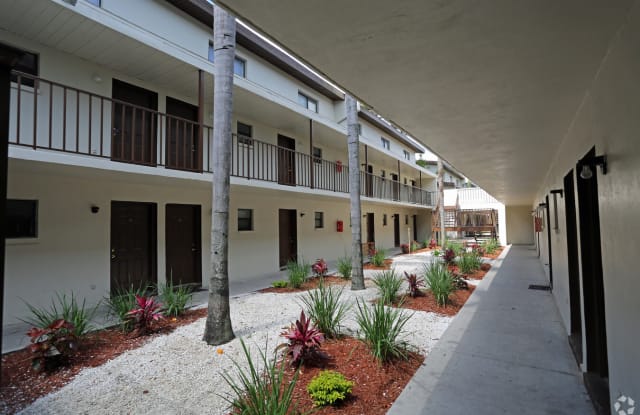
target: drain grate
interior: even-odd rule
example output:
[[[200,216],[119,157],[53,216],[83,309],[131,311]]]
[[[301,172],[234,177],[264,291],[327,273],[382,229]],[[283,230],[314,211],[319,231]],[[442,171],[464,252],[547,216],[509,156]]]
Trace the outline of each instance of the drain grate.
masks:
[[[550,291],[551,289],[551,287],[547,285],[542,285],[530,284],[528,288],[532,290]]]

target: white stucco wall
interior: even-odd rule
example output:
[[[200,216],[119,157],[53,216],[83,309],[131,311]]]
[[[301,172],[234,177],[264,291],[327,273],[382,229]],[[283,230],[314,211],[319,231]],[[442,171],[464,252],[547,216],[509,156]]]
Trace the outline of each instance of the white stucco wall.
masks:
[[[638,283],[637,249],[640,244],[640,221],[637,216],[640,211],[640,147],[638,139],[640,120],[637,110],[640,106],[640,84],[637,77],[640,69],[640,4],[634,4],[627,21],[613,39],[590,88],[586,92],[582,103],[565,136],[536,198],[536,203],[541,202],[550,190],[563,187],[563,178],[594,145],[598,154],[606,154],[609,162],[607,175],[597,172],[602,259],[603,267],[610,391],[612,403],[622,394],[639,401],[640,395],[640,352],[637,346],[640,340],[639,324],[640,304],[633,288]],[[568,285],[564,205],[561,200],[558,205],[560,228],[553,233],[552,243],[555,290],[554,295],[567,327],[569,308],[567,299]]]
[[[507,244],[534,244],[533,225],[533,220],[531,214],[531,210],[530,206],[506,206],[506,238]]]

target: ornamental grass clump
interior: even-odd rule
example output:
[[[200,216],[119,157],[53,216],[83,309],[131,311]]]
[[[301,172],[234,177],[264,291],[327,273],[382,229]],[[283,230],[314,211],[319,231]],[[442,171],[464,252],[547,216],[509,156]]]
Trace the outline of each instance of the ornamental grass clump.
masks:
[[[136,306],[136,296],[144,296],[148,290],[146,287],[142,287],[134,288],[132,284],[129,288],[125,289],[122,288],[113,290],[111,295],[104,299],[109,309],[109,315],[117,319],[121,329],[124,333],[133,330],[133,320],[128,317],[128,313]]]
[[[222,377],[232,390],[232,395],[222,396],[224,400],[230,404],[234,413],[246,415],[285,415],[289,413],[293,403],[293,394],[300,370],[296,370],[291,382],[287,381],[284,376],[284,365],[278,363],[276,358],[268,359],[265,351],[260,351],[259,360],[255,361],[243,340],[239,339],[244,355],[248,363],[248,368],[234,360],[232,360],[237,372],[234,377],[222,371]]]
[[[296,261],[289,261],[287,264],[288,281],[291,288],[300,288],[306,280],[309,275],[311,271],[311,266],[308,262],[303,261],[299,263]]]
[[[160,286],[158,289],[160,298],[163,304],[163,311],[165,315],[173,316],[177,317],[185,312],[188,303],[192,297],[192,293],[190,287],[185,285],[174,286],[171,281]]]
[[[386,264],[384,263],[386,256],[386,252],[385,250],[381,248],[377,248],[372,254],[370,257],[370,261],[373,266],[380,267],[382,267]]]
[[[30,317],[20,320],[31,326],[42,329],[49,327],[55,322],[63,320],[69,323],[73,326],[72,332],[75,337],[81,338],[93,328],[90,323],[96,312],[99,304],[92,308],[87,308],[84,299],[80,305],[73,293],[68,298],[66,294],[56,293],[49,308],[40,308],[25,302],[25,304],[29,310]]]
[[[356,319],[364,338],[363,339],[370,349],[373,356],[380,362],[387,362],[394,359],[406,359],[408,356],[407,343],[398,341],[398,338],[402,332],[411,315],[407,314],[400,308],[385,307],[381,300],[368,307],[365,303],[357,300],[358,313]]]
[[[492,239],[483,242],[481,246],[487,254],[494,254],[495,252],[499,247],[499,242],[494,238],[490,238]]]
[[[386,270],[376,274],[373,278],[373,283],[377,286],[379,299],[382,303],[386,305],[395,303],[398,296],[398,293],[402,285],[402,279],[396,274],[394,270]]]
[[[314,377],[307,386],[307,391],[312,399],[315,407],[319,407],[338,404],[342,402],[351,394],[354,384],[354,382],[347,380],[341,373],[330,370],[324,370]]]
[[[445,306],[449,300],[450,295],[454,289],[453,279],[445,264],[435,261],[424,266],[424,274],[427,285],[433,294],[438,305]]]
[[[351,278],[352,268],[352,257],[348,256],[344,256],[344,257],[339,258],[337,262],[337,266],[338,272],[342,278],[347,279]]]
[[[305,295],[301,299],[311,319],[319,330],[328,338],[336,338],[339,334],[341,323],[349,310],[351,306],[341,300],[344,288],[337,289],[337,288],[328,287],[321,283],[318,288],[310,291]]]
[[[462,274],[470,274],[480,269],[482,261],[476,251],[472,251],[463,253],[457,260],[457,265],[459,269]]]

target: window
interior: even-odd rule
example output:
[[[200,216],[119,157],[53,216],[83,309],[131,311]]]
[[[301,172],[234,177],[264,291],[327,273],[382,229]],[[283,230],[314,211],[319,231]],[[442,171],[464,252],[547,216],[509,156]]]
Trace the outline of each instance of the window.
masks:
[[[324,228],[324,213],[322,212],[315,212],[314,225],[315,229],[320,229]]]
[[[313,147],[312,153],[313,155],[313,161],[316,163],[321,163],[322,161],[322,149],[317,147]]]
[[[363,124],[359,123],[357,125],[357,133],[359,136],[362,135],[362,125]]]
[[[101,0],[87,0],[87,2],[94,5],[98,7],[101,7]]]
[[[408,225],[409,223],[409,216],[407,215],[405,215],[405,225]]]
[[[386,176],[386,172],[385,170],[381,170],[381,177],[383,181],[384,181],[384,180]]]
[[[23,55],[18,61],[14,67],[15,70],[21,72],[37,77],[39,73],[39,55],[21,50]],[[21,85],[29,86],[33,87],[34,83],[33,79],[21,78]],[[11,74],[11,82],[17,82],[18,78],[16,74]],[[9,48],[13,47],[0,43],[0,46],[4,46]]]
[[[246,78],[246,61],[243,59],[236,56],[234,59],[234,74],[244,78],[245,76]]]
[[[317,113],[318,111],[318,104],[316,100],[300,92],[298,92],[298,103],[304,107],[308,109]]]
[[[407,179],[405,176],[404,181],[404,185],[407,185],[408,181],[407,183]]]
[[[405,150],[403,150],[404,157],[406,160],[410,160],[411,158],[411,156],[409,152]]]
[[[390,142],[389,140],[384,138],[385,137],[381,137],[381,141],[382,147],[388,150],[390,150]]]
[[[253,231],[253,209],[238,209],[238,231]]]
[[[252,131],[252,126],[238,121],[237,124],[237,135],[238,143],[249,146],[253,146]]]
[[[210,62],[214,62],[215,56],[213,42],[211,41],[209,41],[208,52],[208,59]]]
[[[383,226],[387,226],[387,214],[383,214]]]
[[[6,238],[37,238],[37,220],[38,202],[35,200],[29,200],[7,199],[6,204]]]

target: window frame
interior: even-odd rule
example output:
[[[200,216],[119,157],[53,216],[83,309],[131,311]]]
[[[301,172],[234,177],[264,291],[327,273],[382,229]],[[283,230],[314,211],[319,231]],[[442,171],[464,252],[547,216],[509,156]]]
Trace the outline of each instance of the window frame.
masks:
[[[405,150],[403,150],[404,157],[405,159],[410,161],[411,159],[411,155],[409,151]]]
[[[319,105],[318,100],[315,99],[306,94],[301,91],[298,91],[298,104],[306,108],[307,109],[316,113],[319,113]],[[315,108],[310,108],[310,103],[314,104]]]
[[[254,143],[253,136],[253,126],[238,120],[236,122],[236,132],[237,140],[238,144],[243,145],[248,147],[252,147]],[[249,134],[240,134],[240,127],[241,125],[249,128]]]
[[[237,208],[237,228],[238,232],[247,232],[254,231],[254,220],[253,209],[243,208]],[[241,217],[241,212],[249,212],[249,218]],[[241,223],[245,223],[245,221],[248,221],[248,228],[245,229],[244,226],[241,226]]]
[[[6,209],[5,213],[6,217],[4,219],[6,222],[6,240],[36,240],[39,236],[39,229],[38,225],[39,221],[39,200],[35,199],[26,199],[8,198],[6,201]],[[32,212],[28,212],[29,215],[24,214],[20,216],[30,216],[22,222],[29,222],[29,232],[24,234],[17,234],[11,235],[10,232],[11,228],[9,225],[10,219],[9,215],[11,210],[15,209],[15,207],[10,205],[17,203],[30,203]]]
[[[322,211],[315,211],[314,214],[314,229],[324,229],[324,212]]]
[[[314,163],[316,163],[321,164],[323,159],[323,153],[322,148],[313,146],[315,147],[312,147],[312,156]]]
[[[234,58],[233,65],[233,71],[234,75],[236,75],[242,78],[246,78],[247,70],[247,60],[243,58],[236,55]],[[237,72],[236,71],[236,63],[239,63],[238,62],[242,63],[242,72],[241,74]]]

